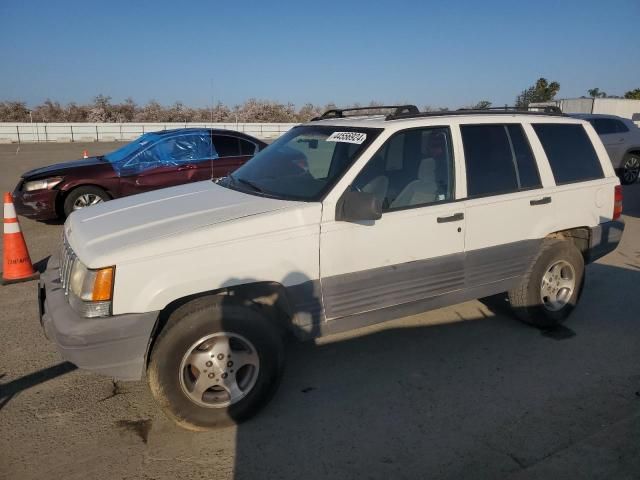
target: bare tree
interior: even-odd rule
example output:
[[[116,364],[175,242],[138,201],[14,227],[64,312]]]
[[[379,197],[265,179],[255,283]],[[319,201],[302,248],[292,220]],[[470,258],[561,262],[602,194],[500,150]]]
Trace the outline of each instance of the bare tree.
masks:
[[[0,103],[0,120],[7,122],[25,122],[30,120],[29,114],[29,110],[26,105],[26,102],[16,101],[5,101]]]

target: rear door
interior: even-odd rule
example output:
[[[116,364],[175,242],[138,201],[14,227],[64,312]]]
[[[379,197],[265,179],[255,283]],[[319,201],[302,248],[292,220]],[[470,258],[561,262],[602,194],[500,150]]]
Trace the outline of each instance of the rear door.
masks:
[[[618,120],[610,118],[592,118],[590,122],[600,137],[606,149],[614,168],[619,168],[626,151],[627,138],[629,130],[624,123]]]
[[[460,125],[464,154],[467,195],[465,215],[467,220],[465,240],[465,286],[470,296],[484,296],[507,290],[519,276],[523,274],[536,253],[540,240],[539,232],[547,217],[553,214],[553,199],[543,191],[541,177],[523,125],[519,123],[482,123]]]
[[[213,144],[217,155],[212,164],[212,172],[213,178],[220,178],[228,175],[242,165],[254,155],[258,150],[258,146],[249,140],[235,136],[231,134],[212,134]]]

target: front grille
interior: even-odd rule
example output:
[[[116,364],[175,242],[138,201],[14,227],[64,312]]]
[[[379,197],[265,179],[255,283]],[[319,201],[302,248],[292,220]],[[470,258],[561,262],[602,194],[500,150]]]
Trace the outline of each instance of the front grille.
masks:
[[[60,277],[62,285],[64,289],[65,295],[67,295],[69,290],[70,277],[74,264],[77,259],[76,255],[68,244],[65,237],[63,237],[61,257],[60,258]]]

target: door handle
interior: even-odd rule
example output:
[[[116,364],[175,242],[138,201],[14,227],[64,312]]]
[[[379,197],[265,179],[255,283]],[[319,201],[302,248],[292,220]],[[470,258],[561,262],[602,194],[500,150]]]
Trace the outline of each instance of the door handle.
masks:
[[[533,206],[539,205],[550,204],[552,201],[551,197],[547,196],[539,199],[534,200],[530,200],[530,205]]]
[[[196,167],[197,166],[190,164],[185,165],[181,166],[176,170],[181,171],[195,169]]]
[[[464,214],[462,213],[456,213],[452,215],[444,217],[437,217],[437,222],[440,223],[444,223],[451,222],[460,221],[464,219]]]

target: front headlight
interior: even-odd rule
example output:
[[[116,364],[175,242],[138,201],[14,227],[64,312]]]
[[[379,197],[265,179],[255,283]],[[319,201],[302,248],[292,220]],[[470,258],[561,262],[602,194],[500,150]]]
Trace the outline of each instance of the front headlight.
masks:
[[[115,267],[108,267],[100,269],[89,269],[76,258],[69,279],[70,304],[79,313],[86,317],[92,317],[107,316],[111,313],[111,308]]]
[[[61,177],[53,177],[49,178],[24,182],[23,191],[32,191],[39,190],[50,189],[54,187],[60,183],[64,179]]]

